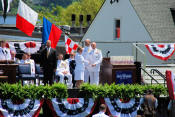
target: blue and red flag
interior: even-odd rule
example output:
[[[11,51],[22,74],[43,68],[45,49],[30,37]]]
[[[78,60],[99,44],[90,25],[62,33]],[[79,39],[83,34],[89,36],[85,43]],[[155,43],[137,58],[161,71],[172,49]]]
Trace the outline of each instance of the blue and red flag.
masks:
[[[49,40],[51,41],[51,46],[52,48],[56,48],[57,42],[59,41],[62,31],[62,30],[57,27],[45,18],[43,16],[43,28],[42,37],[42,41],[45,45],[48,39]]]

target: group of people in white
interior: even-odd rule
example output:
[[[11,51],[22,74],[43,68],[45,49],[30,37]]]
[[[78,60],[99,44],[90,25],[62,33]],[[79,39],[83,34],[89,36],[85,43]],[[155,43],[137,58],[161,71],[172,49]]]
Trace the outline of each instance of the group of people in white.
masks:
[[[31,59],[31,57],[30,53],[25,53],[22,55],[22,59],[20,61],[17,57],[16,59],[16,52],[12,50],[11,50],[8,48],[6,48],[6,41],[1,41],[0,46],[1,44],[0,49],[0,60],[4,61],[3,60],[11,61],[11,60],[18,64],[28,64],[28,63],[36,65],[35,64],[35,63],[33,59]]]
[[[63,83],[64,81],[64,79],[65,75],[68,79],[68,86],[72,87],[72,75],[70,72],[70,67],[69,69],[70,63],[73,59],[74,60],[76,64],[74,71],[75,77],[74,75],[74,79],[76,82],[76,86],[78,89],[83,82],[88,83],[90,77],[90,84],[94,84],[98,85],[99,83],[99,77],[100,65],[102,61],[102,55],[101,50],[97,49],[96,47],[96,43],[94,42],[90,43],[92,42],[88,39],[86,39],[85,42],[85,46],[84,48],[78,47],[76,54],[72,52],[71,55],[69,59],[63,60],[63,54],[59,54],[58,57],[56,73],[57,74],[55,75],[60,77],[60,82]],[[74,55],[74,54],[75,54],[75,58]]]
[[[86,39],[85,42],[85,46],[84,48],[80,47],[78,47],[77,52],[74,53],[72,52],[69,59],[63,60],[63,54],[59,54],[57,57],[57,68],[56,68],[54,81],[56,82],[65,83],[64,79],[66,76],[67,80],[67,84],[70,89],[73,85],[72,80],[72,76],[74,76],[74,80],[76,81],[76,86],[78,89],[83,82],[93,84],[99,85],[99,77],[100,65],[102,61],[102,55],[101,50],[97,49],[96,47],[96,43],[94,42],[91,43],[90,39]],[[30,53],[24,53],[21,60],[20,60],[16,58],[15,59],[16,53],[15,51],[10,51],[10,49],[6,48],[6,43],[5,41],[1,41],[0,54],[0,60],[12,60],[16,62],[14,63],[21,64],[31,64],[31,73],[35,74],[35,62],[31,57]],[[74,73],[70,72],[70,63],[71,61],[75,61],[75,64]]]
[[[89,77],[90,79],[90,84],[94,84],[98,85],[99,83],[99,77],[100,65],[102,61],[102,55],[101,50],[97,49],[96,47],[96,43],[94,42],[90,43],[92,42],[88,39],[86,39],[85,42],[85,47],[83,48],[79,47],[77,50],[77,52],[75,56],[76,65],[75,70],[75,80],[77,81],[76,86],[79,87],[82,82],[88,83],[89,81]]]

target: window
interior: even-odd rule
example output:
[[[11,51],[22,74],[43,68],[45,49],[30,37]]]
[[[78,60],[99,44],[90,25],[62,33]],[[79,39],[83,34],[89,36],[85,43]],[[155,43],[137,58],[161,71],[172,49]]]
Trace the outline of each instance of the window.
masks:
[[[115,38],[116,40],[120,39],[120,20],[117,19],[115,22]]]
[[[170,8],[173,19],[175,25],[175,8]]]

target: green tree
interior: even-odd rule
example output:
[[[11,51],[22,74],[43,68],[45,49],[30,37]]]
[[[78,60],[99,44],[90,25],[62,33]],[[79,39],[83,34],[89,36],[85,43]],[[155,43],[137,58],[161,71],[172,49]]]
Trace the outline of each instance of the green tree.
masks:
[[[65,8],[58,6],[52,8],[52,10],[47,9],[41,12],[40,13],[40,20],[43,16],[45,17],[51,21],[52,22],[58,25],[69,25],[73,24],[71,22],[71,15],[74,14],[76,15],[76,24],[78,27],[79,23],[79,16],[81,13],[84,17],[84,20],[83,25],[86,26],[87,24],[86,20],[85,20],[87,15],[91,15],[92,19],[93,20],[103,3],[105,1],[103,0],[78,0],[80,1],[75,1],[70,5],[66,8]]]
[[[74,1],[77,1],[75,0],[42,0],[42,3],[40,3],[46,7],[52,7],[51,4],[52,2],[54,5],[54,6],[58,5],[63,7],[67,7],[69,5]]]

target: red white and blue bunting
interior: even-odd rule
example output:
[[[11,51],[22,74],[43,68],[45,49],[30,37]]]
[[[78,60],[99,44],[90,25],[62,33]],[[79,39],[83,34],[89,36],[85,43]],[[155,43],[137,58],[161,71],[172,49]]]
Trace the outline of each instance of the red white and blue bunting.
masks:
[[[171,43],[173,44],[145,44],[146,49],[147,48],[151,55],[157,58],[165,61],[169,59],[173,54],[175,50],[175,44]]]
[[[24,103],[20,104],[13,104],[12,100],[10,99],[6,99],[8,100],[0,100],[0,117],[38,117],[40,110],[44,101],[45,100],[38,101],[40,100],[35,100],[25,99]]]
[[[52,100],[48,100],[47,103],[49,106],[49,107],[52,111],[53,116],[56,117],[84,117],[91,113],[94,109],[95,105],[93,99],[89,98],[74,98],[60,99],[62,100],[54,98]]]
[[[6,47],[10,49],[12,51],[14,51],[17,52],[15,51],[20,50],[26,53],[29,53],[34,54],[35,53],[39,50],[41,46],[41,42],[27,41],[29,42],[8,42],[6,45]]]
[[[50,108],[54,117],[84,117],[89,115],[90,114],[94,113],[95,108],[98,109],[97,105],[98,100],[100,103],[106,104],[108,108],[107,109],[107,114],[110,115],[117,117],[135,117],[137,114],[137,110],[139,109],[140,105],[140,99],[131,99],[127,102],[124,102],[117,98],[108,98],[97,100],[95,101],[91,98],[74,98],[60,99],[54,98],[51,100],[46,100],[47,103],[49,108]],[[40,101],[38,100],[33,100],[27,99],[21,104],[13,104],[13,102],[9,99],[7,100],[0,100],[0,117],[38,117],[40,110],[44,101],[44,99]]]
[[[112,116],[121,117],[136,117],[137,113],[138,108],[139,110],[140,104],[140,99],[131,99],[127,102],[122,102],[120,99],[116,98],[105,98],[105,102],[108,107],[110,112]]]

